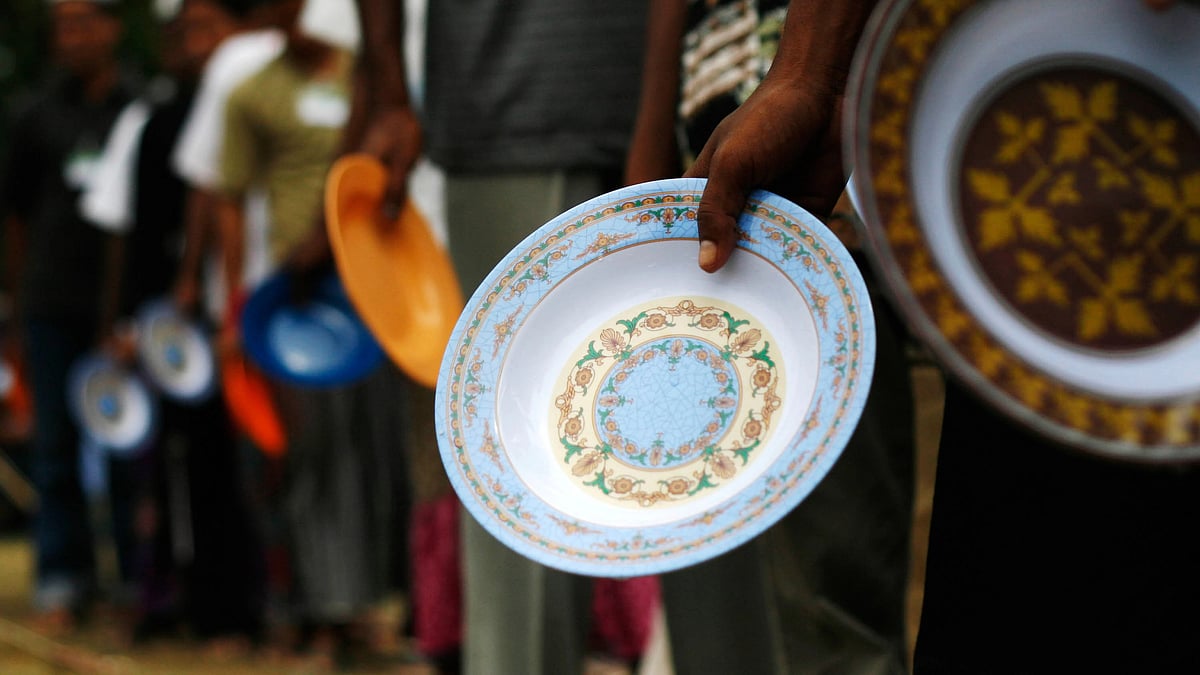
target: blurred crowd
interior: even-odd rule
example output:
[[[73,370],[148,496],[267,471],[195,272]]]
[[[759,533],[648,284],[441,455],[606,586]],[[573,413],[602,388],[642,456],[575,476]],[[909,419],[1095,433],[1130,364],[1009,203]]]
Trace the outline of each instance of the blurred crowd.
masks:
[[[94,353],[136,369],[138,311],[163,300],[209,328],[222,367],[255,368],[242,353],[239,316],[250,292],[275,275],[286,277],[298,302],[334,271],[325,235],[323,189],[331,162],[358,142],[348,139],[356,104],[355,66],[360,30],[357,8],[350,0],[163,0],[152,3],[154,67],[120,58],[130,6],[116,0],[47,1],[43,16],[49,68],[7,111],[0,209],[5,223],[5,436],[14,490],[26,473],[37,497],[23,496],[35,555],[34,626],[48,636],[68,636],[101,616],[116,616],[123,636],[133,643],[184,636],[199,642],[208,656],[262,652],[330,668],[403,651],[447,673],[461,670],[463,619],[458,504],[440,465],[429,406],[432,396],[388,362],[361,381],[319,388],[270,379],[270,396],[287,438],[283,446],[245,426],[220,392],[196,402],[163,399],[153,434],[133,448],[110,448],[81,430],[67,403],[71,367]],[[590,620],[579,648],[627,664],[636,663],[645,647],[658,598],[657,579],[598,582],[579,603]],[[394,20],[408,29],[406,95],[422,96],[424,3],[410,2]],[[444,237],[444,186],[440,171],[425,160],[404,184]],[[609,171],[633,115],[631,108],[613,119]],[[398,598],[405,612],[399,627],[379,621],[379,609]],[[643,19],[627,10],[620,27],[636,47]],[[115,570],[104,569],[104,550],[115,552]]]
[[[98,603],[117,607],[130,641],[187,634],[216,654],[260,649],[338,666],[352,654],[383,650],[402,638],[441,672],[570,672],[589,654],[634,668],[644,654],[663,592],[675,606],[676,661],[681,672],[774,669],[787,661],[778,621],[764,605],[704,607],[695,588],[743,584],[757,603],[774,604],[772,586],[796,593],[806,587],[778,583],[800,566],[823,566],[824,551],[783,562],[768,555],[798,534],[785,529],[719,564],[665,579],[590,580],[539,566],[508,550],[462,513],[438,459],[430,392],[388,364],[352,385],[314,388],[274,380],[269,384],[288,442],[278,449],[239,425],[219,394],[199,403],[166,401],[156,434],[132,452],[106,450],[79,431],[64,402],[71,363],[97,349],[127,364],[136,352],[133,318],[146,303],[163,299],[209,326],[222,361],[243,360],[239,316],[249,294],[266,279],[282,273],[301,296],[333,272],[324,224],[323,183],[337,156],[361,148],[391,159],[390,205],[411,197],[449,243],[466,294],[530,228],[593,196],[628,183],[678,175],[722,116],[735,108],[767,70],[787,11],[784,3],[713,5],[618,3],[397,3],[338,0],[162,0],[154,3],[159,67],[149,74],[117,58],[124,14],[118,0],[57,0],[47,4],[51,75],[11,110],[1,203],[8,228],[9,315],[4,358],[30,380],[29,472],[41,502],[30,525],[36,552],[34,601],[39,631],[67,635],[91,618]],[[880,639],[860,656],[877,672],[903,671],[902,593],[906,577],[908,490],[902,487],[888,517],[860,521],[882,533],[888,552],[844,601],[878,607]],[[828,492],[830,501],[883,484],[911,482],[911,423],[902,412],[883,443],[865,444]],[[393,596],[404,598],[403,635],[380,635],[372,611]],[[715,38],[739,46],[738,82],[722,87]],[[118,561],[115,579],[100,578],[95,553],[98,532],[110,540]],[[689,93],[683,108],[689,147],[677,143],[673,87]],[[871,468],[878,453],[901,458],[894,476]],[[384,55],[363,45],[381,34],[390,46]],[[98,493],[106,498],[108,523],[95,519]],[[688,72],[679,70],[688,20]],[[628,154],[637,124],[640,150]],[[908,378],[897,369],[901,401]],[[708,594],[723,603],[747,599]]]
[[[37,508],[28,526],[36,555],[34,601],[38,631],[67,636],[94,617],[97,605],[115,607],[129,641],[187,635],[211,655],[263,651],[327,670],[395,651],[398,642],[442,673],[548,675],[577,672],[588,655],[637,669],[662,609],[674,668],[679,673],[908,673],[904,619],[913,492],[914,430],[908,335],[849,235],[875,301],[877,364],[863,419],[837,465],[803,504],[757,539],[716,559],[653,578],[591,579],[543,567],[509,550],[463,512],[440,462],[433,418],[433,394],[388,362],[360,381],[323,388],[269,380],[287,443],[277,448],[243,427],[219,393],[200,402],[165,402],[157,432],[132,452],[112,452],[82,434],[66,403],[71,364],[97,349],[126,364],[136,357],[135,315],[148,302],[164,299],[208,328],[222,363],[244,363],[240,318],[247,299],[263,281],[283,274],[300,302],[335,271],[324,222],[323,185],[333,161],[354,150],[380,155],[390,168],[386,214],[411,198],[443,234],[466,295],[534,228],[580,202],[620,186],[688,174],[764,187],[780,176],[800,177],[810,210],[835,222],[855,219],[845,197],[838,114],[850,58],[873,4],[731,0],[264,0],[153,0],[158,66],[149,72],[119,59],[124,0],[46,0],[49,74],[7,112],[0,209],[6,232],[4,357],[9,393],[1,432],[36,488]],[[1043,672],[1023,655],[1051,649],[1049,664],[1084,663],[1106,649],[1091,636],[1128,632],[1083,601],[1118,573],[1100,566],[1081,576],[1073,562],[1099,554],[1102,532],[1080,528],[1051,482],[997,472],[986,460],[1008,451],[1036,457],[1121,535],[1147,535],[1142,521],[1111,501],[1111,470],[1025,433],[951,386],[939,477],[940,507],[931,544],[930,583],[916,665],[932,672]],[[733,247],[732,216],[724,230],[708,223],[722,206],[740,210],[745,194],[704,212],[698,263],[710,272],[722,266]],[[1121,473],[1121,486],[1138,485],[1148,505],[1186,493],[1195,474]],[[1072,630],[1013,636],[1041,599],[1063,597],[1052,616]],[[980,486],[1017,490],[1039,509],[1001,516]],[[406,609],[400,627],[380,630],[376,608],[398,596]],[[100,575],[95,542],[102,531],[116,552],[116,574]],[[1184,664],[1192,655],[1146,637],[1163,663]],[[1023,558],[1005,544],[1024,535],[1039,549]],[[1166,560],[1181,556],[1166,536],[1153,540]],[[1197,508],[1172,500],[1176,523]],[[97,494],[104,494],[106,523],[96,519]],[[1062,545],[1063,530],[1084,534]]]

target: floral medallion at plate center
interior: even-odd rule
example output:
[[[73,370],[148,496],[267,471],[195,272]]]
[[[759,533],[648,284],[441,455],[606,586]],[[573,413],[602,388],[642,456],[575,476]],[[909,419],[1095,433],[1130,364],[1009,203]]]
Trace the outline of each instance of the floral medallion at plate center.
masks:
[[[553,401],[553,433],[561,445],[564,469],[593,497],[646,507],[685,500],[721,486],[753,461],[756,449],[769,440],[773,417],[782,405],[782,366],[771,357],[778,344],[760,321],[726,301],[698,297],[670,299],[635,308],[601,325],[571,357],[560,379],[563,388]]]

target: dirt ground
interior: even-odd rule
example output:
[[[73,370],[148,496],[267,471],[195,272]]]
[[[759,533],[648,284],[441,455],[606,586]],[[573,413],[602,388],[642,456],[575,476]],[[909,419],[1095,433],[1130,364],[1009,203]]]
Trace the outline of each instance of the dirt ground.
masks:
[[[203,675],[235,673],[249,675],[302,675],[314,670],[298,662],[259,654],[236,656],[210,654],[185,636],[128,647],[113,628],[115,622],[101,615],[89,622],[87,628],[68,640],[49,640],[30,629],[30,595],[31,552],[26,535],[18,533],[0,538],[0,672],[4,675],[39,675],[69,673],[85,675]],[[943,387],[939,372],[920,362],[914,369],[914,385],[917,403],[917,498],[914,510],[912,571],[908,602],[910,648],[920,612],[925,557],[938,437],[941,422]],[[357,665],[345,672],[378,675],[436,675],[432,667],[411,661],[403,644],[397,644],[393,654],[382,663]],[[671,675],[669,657],[661,640],[655,642],[640,675]],[[380,622],[398,621],[402,613],[398,601],[380,607]],[[615,675],[629,671],[601,663],[588,664],[588,675]]]

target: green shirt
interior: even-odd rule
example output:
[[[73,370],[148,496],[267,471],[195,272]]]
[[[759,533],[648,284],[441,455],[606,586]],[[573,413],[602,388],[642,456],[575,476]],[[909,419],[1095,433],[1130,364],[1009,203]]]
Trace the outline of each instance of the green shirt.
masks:
[[[280,264],[311,232],[322,205],[325,177],[333,159],[349,109],[349,92],[352,60],[349,54],[339,53],[337,65],[332,74],[316,78],[297,67],[285,52],[236,88],[228,98],[221,164],[221,186],[228,195],[242,195],[255,184],[266,186],[270,204],[269,243],[272,261]]]

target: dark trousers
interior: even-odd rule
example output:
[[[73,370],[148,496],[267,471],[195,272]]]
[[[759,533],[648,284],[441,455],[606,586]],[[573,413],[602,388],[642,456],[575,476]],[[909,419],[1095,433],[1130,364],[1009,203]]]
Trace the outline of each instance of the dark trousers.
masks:
[[[881,298],[874,297],[877,351],[870,395],[856,431],[828,475],[791,513],[751,542],[709,561],[661,576],[674,666],[678,675],[852,673],[856,675],[894,675],[905,671],[904,610],[907,585],[914,470],[914,422],[911,374],[902,327]]]
[[[95,329],[92,322],[30,317],[26,324],[26,354],[32,387],[35,418],[31,454],[31,476],[39,495],[39,507],[33,521],[37,583],[34,602],[41,608],[78,607],[95,586],[95,558],[91,516],[80,478],[80,433],[68,410],[67,379],[70,368],[93,344]],[[110,459],[108,469],[112,529],[122,581],[129,584],[134,578],[132,491],[136,478],[136,467],[132,461]]]
[[[161,610],[163,590],[180,586],[184,614],[195,633],[202,638],[234,633],[255,636],[260,630],[265,597],[263,556],[255,520],[251,515],[238,454],[239,444],[219,393],[194,406],[162,400],[162,433],[145,458],[147,493],[160,517],[156,519],[159,525],[145,544],[144,571],[147,610]]]
[[[1171,466],[1147,466],[1105,460],[1052,444],[993,411],[952,380],[948,384],[934,495],[923,610],[915,657],[916,673],[1200,673],[1200,578],[1195,564],[1200,548],[1195,535],[1200,517],[1200,469]]]

